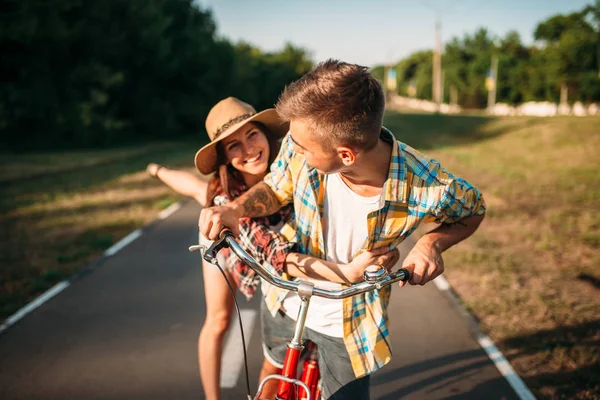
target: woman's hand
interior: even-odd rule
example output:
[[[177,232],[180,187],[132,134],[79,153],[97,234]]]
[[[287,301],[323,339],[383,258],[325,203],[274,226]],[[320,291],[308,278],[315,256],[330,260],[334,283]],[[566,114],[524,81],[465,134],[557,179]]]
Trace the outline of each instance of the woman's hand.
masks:
[[[389,271],[399,261],[399,251],[396,249],[390,250],[386,247],[370,251],[365,251],[356,256],[350,263],[344,264],[327,261],[303,254],[295,253],[289,253],[286,258],[284,267],[286,272],[291,276],[301,278],[305,277],[346,284],[350,284],[362,281],[364,272],[367,267],[374,265],[381,265]]]
[[[157,172],[158,174],[159,169],[163,168],[163,166],[155,163],[149,163],[146,168],[147,173],[151,176],[153,177],[157,177]]]
[[[400,258],[399,250],[397,248],[390,250],[386,247],[384,247],[368,251],[364,251],[354,258],[344,269],[344,273],[352,283],[358,282],[363,280],[363,273],[366,268],[373,265],[382,265],[386,270],[390,271]]]

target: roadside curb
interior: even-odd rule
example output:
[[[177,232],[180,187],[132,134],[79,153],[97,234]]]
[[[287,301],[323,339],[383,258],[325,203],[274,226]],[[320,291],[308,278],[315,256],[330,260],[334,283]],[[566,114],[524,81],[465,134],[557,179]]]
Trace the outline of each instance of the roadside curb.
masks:
[[[480,346],[486,353],[503,377],[505,378],[521,400],[536,400],[536,398],[513,368],[509,362],[493,342],[490,337],[483,332],[480,327],[474,316],[466,310],[459,297],[442,274],[432,281],[438,289],[446,296],[451,303],[461,314],[463,318],[467,323],[472,335]]]
[[[96,259],[86,265],[76,272],[68,279],[59,282],[49,289],[35,298],[30,302],[5,319],[0,327],[0,335],[6,331],[20,320],[43,304],[50,300],[70,286],[71,284],[92,272],[99,267],[109,258],[113,256],[128,245],[140,237],[156,223],[167,218],[181,208],[186,201],[185,199],[170,205],[170,206],[159,212],[157,218],[145,226],[137,229],[133,231],[114,244],[106,250]]]

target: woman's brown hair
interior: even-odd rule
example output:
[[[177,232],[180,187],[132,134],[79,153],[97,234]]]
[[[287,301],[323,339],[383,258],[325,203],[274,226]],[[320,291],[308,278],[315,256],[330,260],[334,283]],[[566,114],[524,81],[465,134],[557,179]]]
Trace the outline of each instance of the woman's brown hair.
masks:
[[[208,185],[206,202],[207,206],[212,205],[215,197],[220,194],[224,194],[230,201],[239,196],[248,189],[243,180],[241,173],[229,164],[227,162],[221,141],[216,145],[217,155],[217,168],[216,172],[210,180]],[[279,151],[281,140],[273,136],[264,124],[254,121],[250,122],[258,127],[261,132],[265,135],[269,143],[269,166],[275,159]]]

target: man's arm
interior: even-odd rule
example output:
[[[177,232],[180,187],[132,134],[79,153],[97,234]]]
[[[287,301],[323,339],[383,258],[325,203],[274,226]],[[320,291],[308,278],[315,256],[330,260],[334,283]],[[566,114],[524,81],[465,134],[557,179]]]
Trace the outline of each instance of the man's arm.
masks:
[[[484,218],[484,215],[475,215],[467,217],[455,223],[444,223],[435,229],[423,236],[419,241],[423,240],[432,246],[436,247],[442,253],[454,245],[464,240],[473,234],[477,229]]]
[[[199,227],[202,234],[207,238],[211,240],[216,240],[223,229],[227,228],[231,229],[235,236],[239,236],[239,218],[248,217],[252,218],[270,215],[276,212],[282,207],[271,188],[265,182],[259,182],[242,195],[233,201],[222,206],[217,206],[203,209],[200,214]]]
[[[271,215],[277,211],[282,207],[270,186],[269,186],[264,182],[260,182],[238,198],[235,202],[239,204],[243,207],[243,213],[242,217],[247,217],[252,218]]]
[[[462,178],[455,177],[443,169],[438,162],[430,164],[430,174],[438,180],[447,180],[447,184],[441,193],[437,204],[431,204],[430,215],[440,226],[422,237],[415,245],[403,263],[403,267],[412,272],[409,283],[423,285],[443,273],[444,265],[441,253],[457,243],[467,238],[477,229],[484,217],[486,206],[481,192]]]
[[[417,242],[406,258],[403,263],[403,267],[411,271],[411,278],[408,283],[415,285],[417,284],[422,285],[434,279],[444,272],[444,262],[441,254],[452,246],[467,238],[474,233],[484,218],[484,215],[473,215],[456,222],[448,224],[444,223],[437,228],[421,237]],[[404,282],[400,282],[400,286],[404,286]]]

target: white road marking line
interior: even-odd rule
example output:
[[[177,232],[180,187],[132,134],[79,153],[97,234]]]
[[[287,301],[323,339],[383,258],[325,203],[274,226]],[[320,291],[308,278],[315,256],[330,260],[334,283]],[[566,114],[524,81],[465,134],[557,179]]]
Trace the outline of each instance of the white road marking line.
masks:
[[[162,220],[167,218],[175,212],[181,208],[181,202],[177,202],[172,204],[167,208],[161,211],[158,215],[158,219]]]
[[[104,256],[111,256],[115,254],[123,248],[129,244],[142,235],[142,229],[137,229],[129,234],[104,252]]]
[[[70,281],[62,281],[51,288],[15,313],[4,321],[0,327],[0,334],[27,314],[47,301],[62,291],[70,285]],[[142,235],[142,229],[137,229],[112,246],[104,252],[104,256],[112,256],[129,244]],[[181,207],[181,202],[173,204],[166,209],[160,212],[158,216],[159,219],[165,219],[171,215]]]
[[[241,334],[238,321],[233,320],[230,325],[230,330],[222,357],[221,380],[220,384],[221,388],[235,388],[239,377],[242,372],[244,361],[243,353],[241,347]],[[244,335],[246,343],[246,351],[248,348],[249,343],[252,334],[255,321],[258,314],[256,310],[240,309],[242,323],[244,328]]]
[[[485,350],[489,357],[503,376],[505,377],[511,386],[522,400],[535,400],[535,396],[531,392],[520,377],[514,370],[508,361],[487,335],[481,333],[477,339],[477,340],[481,347]]]
[[[23,317],[27,314],[35,309],[62,291],[71,284],[69,281],[63,281],[58,283],[54,286],[38,297],[33,301],[18,311],[10,317],[6,319],[0,328],[0,333],[1,333]]]
[[[450,286],[447,280],[441,275],[439,276],[433,280],[433,282],[440,291],[446,291],[450,289]]]
[[[491,339],[481,331],[473,318],[473,325],[476,327],[476,339],[481,348],[485,351],[489,358],[494,364],[503,377],[505,378],[521,400],[535,400],[535,397],[501,352],[495,345]],[[458,298],[450,291],[451,287],[446,278],[440,275],[433,281],[435,285],[440,291],[444,292],[453,298],[456,305],[462,307],[464,314],[470,318],[474,317],[466,310],[462,306]]]

